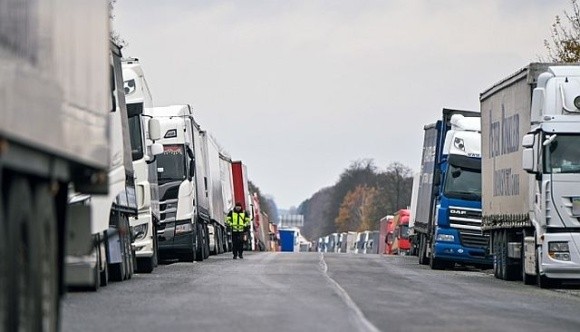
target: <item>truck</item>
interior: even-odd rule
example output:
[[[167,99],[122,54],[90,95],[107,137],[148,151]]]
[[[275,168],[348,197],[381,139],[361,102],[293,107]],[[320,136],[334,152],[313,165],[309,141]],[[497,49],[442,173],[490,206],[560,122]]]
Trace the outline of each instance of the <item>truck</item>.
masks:
[[[393,236],[392,234],[393,240],[390,250],[392,254],[404,255],[408,255],[410,251],[409,228],[409,224],[410,210],[406,209],[400,209],[395,213],[392,224]]]
[[[490,235],[494,274],[496,278],[507,280],[522,280],[527,284],[536,284],[541,287],[553,287],[566,280],[580,280],[580,178],[580,66],[543,63],[532,63],[495,84],[480,94],[483,161],[483,231]]]
[[[415,216],[417,212],[417,202],[419,185],[420,179],[418,172],[413,174],[413,183],[411,195],[410,209],[409,220],[409,236],[410,248],[409,255],[417,256],[418,246],[416,235],[414,229],[414,224]]]
[[[394,217],[393,215],[389,215],[382,217],[379,221],[379,237],[380,235],[378,246],[378,253],[383,254],[388,254],[389,250],[387,246],[388,240],[389,228],[392,223],[392,221]]]
[[[252,208],[252,202],[249,190],[248,180],[247,173],[247,166],[241,161],[232,161],[232,169],[234,196],[235,202],[241,203],[242,209],[250,215],[250,219],[253,219]],[[244,246],[245,250],[254,250],[255,248],[253,234],[253,222],[250,222],[250,230],[249,234],[247,234]],[[231,237],[231,234],[227,235]]]
[[[138,216],[129,219],[133,232],[133,245],[135,249],[137,273],[151,273],[158,263],[157,225],[160,219],[156,156],[163,152],[163,146],[155,141],[160,140],[160,125],[158,120],[144,115],[144,109],[153,107],[152,96],[139,60],[135,58],[126,58],[122,61],[124,84],[123,88],[126,100],[130,135],[131,153],[135,174],[136,192],[138,207]]]
[[[492,262],[491,257],[488,253],[489,237],[481,232],[481,150],[480,112],[449,109],[443,109],[441,119],[435,123],[424,126],[424,139],[417,205],[417,212],[414,218],[414,230],[419,243],[418,254],[419,264],[429,264],[432,269],[454,268],[455,263],[480,267],[490,266]]]
[[[223,212],[225,216],[233,209],[235,204],[234,189],[232,169],[232,162],[231,157],[224,151],[220,151],[220,168],[222,187],[222,196],[224,201],[223,206]],[[222,252],[230,252],[232,249],[231,233],[228,232],[227,227],[224,235]]]
[[[71,246],[67,247],[66,256],[66,284],[70,287],[82,287],[95,291],[101,286],[107,285],[109,279],[116,281],[130,279],[134,270],[134,257],[131,242],[131,231],[129,219],[137,216],[137,205],[133,166],[132,164],[130,138],[127,110],[123,90],[123,79],[121,65],[121,52],[118,46],[111,42],[111,69],[114,107],[109,114],[109,137],[110,141],[108,179],[108,195],[90,195],[76,192],[74,186],[69,195],[69,217],[77,223],[90,224],[92,239],[85,245],[94,247],[89,254],[85,253],[82,246],[77,247]],[[68,240],[73,242],[81,230],[74,227],[70,227],[67,234]],[[88,209],[90,213],[84,213]]]
[[[0,102],[0,228],[4,239],[0,244],[0,331],[24,331],[57,330],[59,323],[60,299],[65,290],[64,284],[65,248],[79,246],[86,254],[92,250],[90,224],[67,218],[69,183],[79,192],[86,194],[107,194],[108,188],[109,151],[108,118],[113,106],[110,73],[108,5],[106,1],[77,2],[72,0],[20,1],[0,0]],[[78,237],[70,241],[65,231],[73,227],[79,229]]]
[[[224,244],[227,240],[227,235],[225,221],[227,213],[225,209],[226,204],[231,203],[231,198],[224,197],[223,185],[231,185],[222,179],[222,175],[220,151],[220,147],[212,136],[206,131],[200,131],[202,147],[202,157],[205,162],[205,167],[206,173],[203,178],[204,186],[207,186],[206,193],[208,205],[208,222],[204,223],[207,231],[208,247],[209,253],[215,255],[223,253]]]
[[[147,115],[159,120],[161,131],[161,138],[158,142],[163,145],[163,152],[156,157],[160,200],[160,222],[157,230],[159,253],[162,258],[178,259],[187,262],[202,261],[209,256],[209,251],[207,226],[210,222],[208,191],[208,182],[203,180],[207,175],[202,149],[203,145],[200,126],[194,119],[190,105],[185,104],[144,109]]]

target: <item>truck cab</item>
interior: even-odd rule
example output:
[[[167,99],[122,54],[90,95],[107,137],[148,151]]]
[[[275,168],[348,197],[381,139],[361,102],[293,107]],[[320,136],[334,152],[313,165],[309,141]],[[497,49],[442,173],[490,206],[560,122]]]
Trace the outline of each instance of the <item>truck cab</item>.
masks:
[[[531,112],[532,130],[522,138],[523,151],[522,158],[523,169],[530,174],[529,216],[536,234],[528,233],[525,239],[525,253],[528,259],[524,259],[526,274],[531,275],[538,273],[545,285],[551,281],[565,279],[580,279],[580,189],[580,122],[580,66],[553,66],[538,76],[536,88],[533,90]]]
[[[154,142],[160,139],[160,126],[158,120],[144,115],[144,109],[153,107],[152,97],[139,60],[135,58],[125,58],[122,64],[123,68],[124,90],[127,106],[133,165],[135,172],[136,190],[138,206],[138,216],[130,218],[130,223],[133,230],[133,244],[135,248],[138,272],[150,273],[158,263],[157,228],[160,219],[159,206],[159,193],[157,179],[157,166],[155,156],[163,152],[163,145]]]
[[[416,213],[414,217],[414,230],[418,238],[419,263],[428,264],[434,269],[452,268],[455,263],[483,266],[491,265],[492,261],[488,253],[489,239],[481,230],[481,152],[480,113],[470,111],[443,109],[442,119],[431,125],[425,126],[425,139],[421,172],[418,192]]]
[[[185,261],[202,260],[209,255],[204,227],[200,219],[208,216],[206,192],[199,189],[204,187],[200,179],[205,173],[201,149],[200,128],[193,118],[191,109],[189,105],[173,105],[169,106],[146,109],[147,114],[158,120],[161,128],[161,137],[159,141],[163,146],[163,152],[157,156],[157,168],[160,198],[160,223],[158,233],[159,251],[162,257],[178,258]]]

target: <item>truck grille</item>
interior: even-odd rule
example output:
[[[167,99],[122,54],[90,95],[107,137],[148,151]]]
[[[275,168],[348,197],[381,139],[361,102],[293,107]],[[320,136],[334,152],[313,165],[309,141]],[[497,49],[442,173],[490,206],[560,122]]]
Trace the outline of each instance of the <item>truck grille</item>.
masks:
[[[459,232],[462,245],[469,247],[487,247],[489,242],[489,237],[482,234],[481,227],[481,209],[472,209],[460,207],[455,207],[451,206],[449,209],[449,216],[450,226],[458,230]]]

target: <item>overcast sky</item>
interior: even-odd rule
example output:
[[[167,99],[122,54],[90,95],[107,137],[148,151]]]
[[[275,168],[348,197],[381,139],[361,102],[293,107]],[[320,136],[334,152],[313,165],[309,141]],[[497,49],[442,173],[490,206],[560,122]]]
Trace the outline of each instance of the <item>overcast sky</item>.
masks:
[[[543,40],[550,37],[550,27],[557,15],[570,8],[569,0],[445,0],[435,1],[389,0],[267,1],[117,0],[114,27],[129,44],[123,55],[137,57],[141,60],[156,106],[185,103],[191,104],[202,127],[212,133],[233,158],[247,164],[249,177],[264,193],[271,194],[281,209],[297,205],[323,187],[334,185],[343,170],[353,161],[371,157],[382,170],[396,160],[418,171],[420,161],[423,125],[436,121],[443,107],[479,110],[478,96],[484,89],[544,54]]]

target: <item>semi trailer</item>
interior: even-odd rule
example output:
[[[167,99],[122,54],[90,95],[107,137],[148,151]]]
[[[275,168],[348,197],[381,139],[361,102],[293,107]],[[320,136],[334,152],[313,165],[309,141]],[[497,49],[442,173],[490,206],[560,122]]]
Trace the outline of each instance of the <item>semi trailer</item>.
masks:
[[[0,331],[58,331],[60,299],[65,289],[64,284],[65,248],[75,248],[84,253],[91,252],[91,228],[88,222],[67,217],[69,183],[82,194],[108,194],[109,149],[108,118],[113,106],[110,73],[109,25],[108,5],[106,1],[79,2],[71,0],[22,1],[0,0],[0,102],[0,230],[5,238],[0,244]],[[66,229],[77,229],[77,238],[68,239]],[[86,215],[89,208],[81,208]]]

